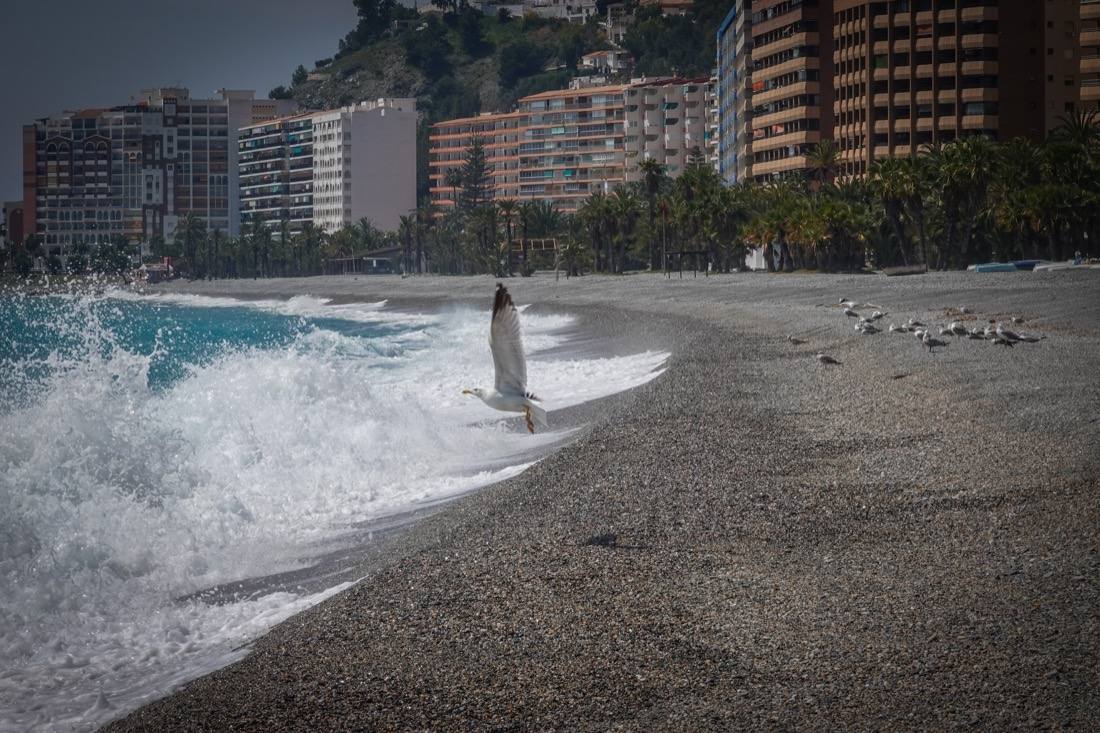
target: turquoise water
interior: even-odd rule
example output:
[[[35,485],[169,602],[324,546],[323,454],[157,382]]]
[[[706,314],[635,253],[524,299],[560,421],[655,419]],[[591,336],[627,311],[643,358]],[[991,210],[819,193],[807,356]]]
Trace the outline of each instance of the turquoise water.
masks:
[[[316,593],[262,590],[264,577],[291,570],[308,570],[328,551],[347,546],[365,521],[456,496],[517,473],[562,440],[560,432],[529,435],[510,420],[463,395],[462,388],[492,384],[488,307],[429,313],[396,312],[379,303],[335,304],[305,295],[286,301],[243,302],[194,296],[150,297],[119,293],[93,297],[0,297],[0,660],[0,730],[90,730],[184,681],[238,658],[243,643],[341,587]],[[570,317],[523,315],[531,387],[557,409],[635,386],[657,375],[667,355],[652,352],[613,358],[554,358]],[[260,592],[247,599],[210,606],[192,597],[197,591],[243,579],[259,579]]]
[[[321,329],[356,339],[383,339],[408,331],[407,327],[280,314],[247,307],[201,307],[99,298],[0,296],[0,411],[29,402],[56,368],[81,360],[89,349],[98,349],[104,359],[117,349],[149,358],[148,385],[155,390],[165,389],[227,352],[251,349],[280,349],[288,347],[305,334]],[[89,324],[95,324],[95,331],[88,331]]]

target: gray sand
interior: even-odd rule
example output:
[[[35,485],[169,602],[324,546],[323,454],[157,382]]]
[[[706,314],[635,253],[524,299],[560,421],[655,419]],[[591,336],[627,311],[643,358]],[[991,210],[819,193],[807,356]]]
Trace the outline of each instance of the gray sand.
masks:
[[[950,273],[907,278],[743,275],[667,281],[657,276],[513,279],[508,283],[517,302],[581,314],[585,328],[621,351],[658,345],[674,351],[669,371],[643,388],[599,403],[583,436],[518,477],[459,500],[392,539],[363,583],[281,624],[255,643],[250,656],[108,726],[112,730],[536,730],[983,729],[1100,729],[1100,272],[1010,275]],[[1008,350],[980,341],[956,341],[932,356],[907,335],[859,336],[834,306],[839,295],[885,304],[896,323],[911,316],[944,324],[943,307],[968,306],[979,320],[1019,314],[1045,340]],[[371,300],[389,297],[395,306],[474,299],[488,307],[493,280],[357,278],[175,284],[182,290],[258,297],[304,293]],[[844,365],[823,367],[812,356],[822,349]],[[804,347],[786,343],[788,332],[809,340]]]

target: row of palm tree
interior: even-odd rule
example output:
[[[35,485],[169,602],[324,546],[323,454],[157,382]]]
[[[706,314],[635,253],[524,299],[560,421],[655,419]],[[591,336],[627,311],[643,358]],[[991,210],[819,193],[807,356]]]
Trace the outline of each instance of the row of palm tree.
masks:
[[[621,272],[629,267],[657,269],[681,252],[701,252],[711,267],[724,272],[739,265],[748,248],[761,248],[768,269],[859,270],[869,262],[876,266],[920,264],[939,269],[964,267],[973,262],[1000,259],[1066,259],[1079,250],[1086,252],[1100,234],[1100,127],[1096,113],[1082,113],[1063,118],[1059,127],[1042,144],[1019,139],[999,144],[983,136],[967,136],[946,144],[923,146],[915,156],[878,160],[865,177],[838,177],[842,155],[833,141],[825,140],[808,151],[809,173],[772,181],[725,186],[696,150],[682,174],[673,180],[656,160],[639,163],[640,181],[592,195],[578,210],[591,263],[596,271]]]
[[[171,240],[155,236],[150,243],[151,252],[158,258],[170,256],[176,259],[179,269],[192,278],[274,277],[313,275],[323,273],[326,261],[363,254],[393,245],[394,235],[379,231],[366,217],[355,224],[329,234],[308,221],[297,231],[293,231],[288,221],[284,220],[272,225],[261,220],[247,223],[240,237],[229,237],[219,230],[207,231],[204,220],[189,212],[179,220]]]
[[[841,152],[832,141],[823,141],[808,152],[810,174],[727,187],[697,149],[680,175],[673,178],[661,163],[647,159],[637,165],[638,181],[594,193],[570,214],[545,201],[504,199],[471,194],[484,188],[487,165],[473,154],[463,167],[445,172],[456,205],[443,212],[426,203],[401,218],[397,233],[382,233],[367,220],[330,234],[308,225],[293,234],[285,222],[274,228],[257,223],[235,239],[205,232],[202,222],[189,214],[176,229],[174,248],[194,277],[219,277],[305,275],[324,271],[325,261],[391,247],[399,249],[398,263],[402,272],[454,274],[490,272],[498,276],[532,273],[535,263],[527,246],[531,239],[551,237],[557,240],[556,257],[568,274],[589,270],[610,273],[675,266],[675,258],[692,253],[720,272],[740,267],[749,248],[762,248],[768,269],[858,270],[869,262],[877,266],[923,264],[931,268],[959,268],[980,260],[1022,258],[1065,259],[1100,236],[1100,129],[1094,112],[1065,117],[1050,138],[1038,144],[1019,139],[1000,144],[978,135],[921,148],[917,155],[876,161],[863,178],[839,176]]]
[[[779,181],[759,188],[744,234],[747,241],[766,250],[766,263],[785,269],[802,266],[856,269],[868,260],[879,266],[917,264],[936,269],[961,268],[979,261],[1023,259],[1067,259],[1076,251],[1087,251],[1100,232],[1100,129],[1095,112],[1065,116],[1056,130],[1040,144],[1019,138],[1000,144],[980,135],[966,136],[949,143],[923,146],[915,156],[875,161],[865,178],[837,179],[839,152],[830,141],[817,145],[809,156],[814,175],[808,179]]]

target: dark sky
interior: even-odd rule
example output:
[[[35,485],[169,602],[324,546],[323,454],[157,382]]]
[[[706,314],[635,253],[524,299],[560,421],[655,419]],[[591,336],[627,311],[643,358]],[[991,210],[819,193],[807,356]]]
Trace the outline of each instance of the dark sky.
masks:
[[[187,86],[194,97],[210,97],[218,88],[255,89],[260,97],[279,84],[288,84],[291,73],[300,62],[310,69],[315,60],[333,55],[339,39],[355,26],[356,16],[351,0],[53,0],[3,0],[0,4],[0,70],[3,92],[0,104],[0,201],[21,199],[21,125],[65,109],[123,104],[143,88],[173,85]]]

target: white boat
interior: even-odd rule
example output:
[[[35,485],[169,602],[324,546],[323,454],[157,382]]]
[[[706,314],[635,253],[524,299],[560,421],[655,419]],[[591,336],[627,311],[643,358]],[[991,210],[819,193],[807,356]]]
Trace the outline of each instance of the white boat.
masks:
[[[1037,264],[1034,268],[1033,272],[1047,272],[1084,269],[1100,269],[1100,263],[1095,263],[1083,262],[1079,264],[1070,261],[1065,262],[1056,262]]]

